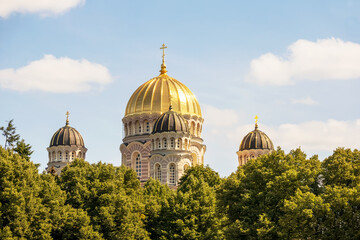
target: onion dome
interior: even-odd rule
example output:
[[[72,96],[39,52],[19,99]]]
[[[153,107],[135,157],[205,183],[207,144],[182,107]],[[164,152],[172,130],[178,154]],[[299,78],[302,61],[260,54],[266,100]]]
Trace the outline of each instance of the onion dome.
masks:
[[[255,127],[255,129],[247,134],[243,139],[240,145],[239,151],[245,150],[256,149],[263,149],[274,150],[273,144],[269,137],[263,132],[259,130],[258,131],[258,126],[256,122]]]
[[[125,113],[125,117],[136,114],[149,113],[157,113],[161,114],[167,111],[169,106],[172,105],[174,110],[175,111],[181,114],[187,114],[201,116],[201,111],[200,106],[194,94],[183,84],[177,80],[167,75],[166,66],[164,60],[164,51],[163,53],[163,61],[161,66],[160,75],[151,79],[140,86],[132,95],[129,101],[128,101]],[[163,45],[162,49],[164,50],[167,46]]]
[[[67,113],[67,117],[66,124],[65,126],[56,131],[51,139],[49,148],[50,147],[55,146],[71,146],[76,145],[74,146],[84,147],[84,143],[83,139],[81,135],[76,129],[69,126],[69,122],[68,117],[69,113]]]
[[[177,113],[172,110],[172,106],[170,104],[169,110],[161,115],[155,122],[152,134],[166,132],[181,132],[188,133],[189,131],[188,126],[185,119],[184,119],[182,115]]]

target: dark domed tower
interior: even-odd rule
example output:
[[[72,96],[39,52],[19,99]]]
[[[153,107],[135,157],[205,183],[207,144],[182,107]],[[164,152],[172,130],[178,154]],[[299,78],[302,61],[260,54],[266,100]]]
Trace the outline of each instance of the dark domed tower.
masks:
[[[51,139],[49,147],[47,149],[49,156],[49,160],[47,170],[47,172],[55,173],[59,175],[61,171],[67,164],[72,162],[76,158],[81,158],[85,159],[85,155],[87,150],[85,147],[83,139],[80,133],[76,129],[69,126],[69,122],[68,118],[69,114],[67,111],[67,117],[65,126],[56,131]]]
[[[190,147],[191,147],[191,136],[187,122],[182,115],[172,110],[171,105],[168,111],[164,113],[155,121],[153,130],[150,136],[151,146],[150,159],[149,163],[150,167],[150,176],[169,186],[177,186],[179,180],[184,173],[184,171],[187,167],[192,166],[197,164],[193,159]]]
[[[261,155],[266,154],[274,150],[273,144],[269,137],[263,132],[259,130],[258,131],[257,116],[256,118],[255,129],[247,134],[243,139],[240,145],[239,150],[237,153],[238,157],[239,165],[240,166],[244,165],[250,158],[256,158]]]

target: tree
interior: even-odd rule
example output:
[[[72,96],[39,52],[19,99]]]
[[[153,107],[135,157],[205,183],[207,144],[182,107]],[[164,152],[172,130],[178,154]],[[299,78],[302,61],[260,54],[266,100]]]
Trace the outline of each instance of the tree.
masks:
[[[265,239],[270,239],[279,238],[281,231],[279,224],[279,219],[284,213],[284,205],[285,201],[290,199],[299,190],[303,192],[318,192],[318,178],[321,170],[319,161],[316,156],[306,160],[306,155],[299,149],[294,150],[286,155],[280,148],[270,154],[261,156],[255,159],[251,159],[243,166],[238,169],[236,173],[231,175],[224,183],[218,192],[219,205],[219,211],[223,211],[228,216],[227,229],[226,233],[228,239],[254,239],[258,238]]]
[[[186,170],[184,175],[181,177],[179,186],[180,185],[179,189],[183,188],[187,185],[182,183],[186,182],[188,177],[192,176],[198,179],[202,178],[210,187],[214,188],[218,187],[221,183],[222,179],[220,177],[218,173],[213,170],[208,166],[202,166],[198,165],[198,166],[191,167]]]
[[[285,199],[282,210],[284,213],[279,219],[279,227],[280,225],[279,237],[286,239],[324,239],[324,233],[329,230],[326,223],[333,214],[331,210],[331,205],[325,201],[322,197],[310,192],[304,192],[298,189],[294,196],[290,197],[290,199]],[[337,236],[343,236],[342,234]],[[334,238],[329,239],[335,239],[336,235]]]
[[[176,191],[171,189],[166,185],[162,185],[159,181],[151,179],[144,185],[144,192],[146,204],[146,227],[152,239],[222,239],[223,235],[221,229],[221,218],[216,212],[216,198],[215,189],[221,182],[219,175],[208,167],[196,166],[198,167],[189,168],[181,179],[180,185]]]
[[[168,185],[161,184],[160,181],[150,178],[144,186],[144,190],[143,192],[144,196],[145,208],[145,226],[150,235],[151,239],[169,239],[168,236],[170,235],[172,224],[171,226],[170,219],[173,218],[171,209],[170,204],[173,205],[174,198],[176,192],[168,187]]]
[[[175,205],[171,207],[174,209],[173,217],[174,215],[176,218],[174,224],[176,231],[175,236],[179,239],[223,239],[223,233],[221,229],[222,213],[218,214],[216,211],[216,197],[215,188],[210,186],[205,180],[203,176],[207,174],[200,174],[200,177],[196,177],[197,174],[192,174],[192,171],[188,171],[189,176],[184,178],[187,179],[182,182],[178,189],[175,201]],[[207,171],[204,167],[202,171]]]
[[[49,174],[39,174],[36,165],[14,153],[7,151],[0,147],[0,239],[86,239],[102,239],[100,234],[94,230],[90,223],[90,219],[86,212],[81,209],[76,209],[69,205],[65,205],[66,197],[66,192],[61,190],[60,186],[56,182],[56,177]]]
[[[360,151],[355,149],[353,152],[351,149],[337,148],[332,155],[325,159],[322,164],[322,168],[323,182],[326,185],[335,186],[333,185],[348,187],[352,187],[357,186],[360,182]]]
[[[110,164],[105,164],[100,162],[96,164],[90,164],[82,159],[76,159],[72,164],[65,167],[58,179],[59,184],[63,190],[67,193],[67,198],[66,203],[77,209],[81,209],[85,211],[90,218],[90,222],[94,229],[100,233],[106,239],[149,239],[144,223],[145,215],[144,205],[142,201],[142,190],[138,179],[135,172],[131,169],[124,167],[115,167]]]
[[[5,137],[5,141],[4,148],[6,149],[9,147],[13,147],[15,143],[19,140],[20,136],[17,134],[16,133],[16,129],[13,124],[13,119],[9,121],[8,120],[8,125],[5,129],[5,127],[0,127],[0,131],[2,131],[2,135]]]
[[[4,229],[1,234],[4,236],[11,237],[15,239],[51,239],[51,225],[49,217],[49,209],[42,204],[42,200],[40,196],[41,186],[41,179],[37,168],[33,163],[22,158],[18,154],[14,154],[0,147],[0,229]]]
[[[17,142],[16,144],[16,148],[15,146],[14,151],[18,153],[20,156],[29,161],[30,159],[30,157],[33,152],[32,150],[31,152],[31,145],[25,143],[24,139],[21,139],[23,140]]]

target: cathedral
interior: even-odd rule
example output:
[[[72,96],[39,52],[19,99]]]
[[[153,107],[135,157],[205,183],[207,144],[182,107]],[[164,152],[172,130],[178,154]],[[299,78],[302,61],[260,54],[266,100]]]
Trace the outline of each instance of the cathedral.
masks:
[[[194,94],[184,84],[168,75],[165,60],[165,51],[167,47],[163,44],[161,48],[163,52],[160,74],[144,83],[135,90],[128,101],[122,121],[124,131],[124,137],[119,149],[121,154],[121,164],[134,169],[141,183],[145,183],[149,178],[153,178],[172,187],[176,187],[181,177],[189,166],[204,165],[204,156],[206,148],[201,137],[203,121],[200,105]],[[54,133],[48,148],[49,159],[47,171],[60,174],[62,168],[77,158],[85,159],[87,150],[81,135],[75,128],[70,127],[67,113],[66,125]],[[237,153],[239,166],[244,165],[248,160],[270,152],[274,149],[270,138],[258,129],[258,125],[256,120],[255,129],[245,136]]]

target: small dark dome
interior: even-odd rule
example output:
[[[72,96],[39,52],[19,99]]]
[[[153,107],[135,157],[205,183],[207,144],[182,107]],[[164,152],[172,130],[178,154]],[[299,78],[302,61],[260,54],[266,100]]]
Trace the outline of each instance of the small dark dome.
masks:
[[[169,111],[162,114],[155,122],[152,134],[166,132],[185,132],[185,133],[189,132],[188,126],[185,119],[184,119],[182,115],[172,111],[172,107],[170,105]]]
[[[64,146],[64,145],[68,146],[75,145],[80,147],[84,147],[84,143],[83,139],[81,135],[76,129],[69,126],[68,121],[65,126],[56,131],[53,136],[50,143],[50,147],[55,146]]]
[[[252,131],[245,136],[242,141],[239,149],[240,151],[244,150],[257,149],[263,149],[274,150],[273,144],[269,137],[263,132],[259,130],[257,124],[255,126],[255,130]]]

